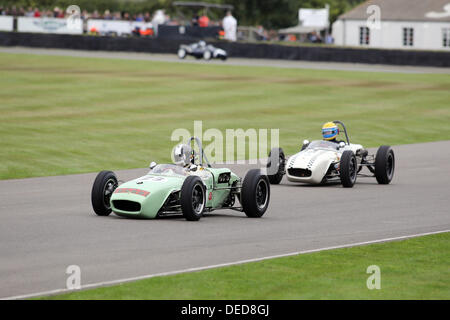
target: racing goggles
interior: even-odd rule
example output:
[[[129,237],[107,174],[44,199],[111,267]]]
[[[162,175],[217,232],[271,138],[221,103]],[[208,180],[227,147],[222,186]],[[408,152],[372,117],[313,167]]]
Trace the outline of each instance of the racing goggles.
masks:
[[[334,137],[339,133],[339,129],[337,128],[324,128],[326,129],[322,129],[322,134],[324,138],[330,138]]]

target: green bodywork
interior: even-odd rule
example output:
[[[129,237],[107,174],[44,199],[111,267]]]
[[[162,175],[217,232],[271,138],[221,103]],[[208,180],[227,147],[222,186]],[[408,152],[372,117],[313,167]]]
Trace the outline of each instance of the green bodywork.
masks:
[[[111,196],[110,203],[113,212],[120,216],[151,219],[163,214],[162,209],[171,194],[178,196],[184,182],[188,175],[195,175],[201,178],[206,188],[206,200],[205,211],[223,208],[225,203],[229,198],[232,186],[240,186],[240,178],[228,169],[224,168],[207,168],[201,167],[194,172],[189,172],[185,175],[152,173],[152,170],[145,176],[129,181],[120,185]],[[126,211],[118,209],[116,200],[123,200],[135,202],[140,204],[140,211]],[[225,183],[219,183],[219,177],[222,174],[229,174],[230,180]]]

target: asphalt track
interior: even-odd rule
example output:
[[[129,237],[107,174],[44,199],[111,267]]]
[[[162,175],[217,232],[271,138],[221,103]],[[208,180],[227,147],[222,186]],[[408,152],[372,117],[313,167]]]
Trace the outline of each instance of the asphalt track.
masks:
[[[66,268],[70,265],[80,265],[82,285],[233,262],[314,249],[450,229],[450,190],[448,186],[450,175],[450,141],[398,146],[394,147],[397,160],[395,177],[391,185],[378,185],[374,178],[360,178],[353,189],[344,189],[340,185],[320,186],[293,185],[284,179],[281,185],[272,187],[270,208],[262,219],[250,219],[238,212],[223,209],[209,214],[197,222],[187,222],[181,217],[152,220],[134,220],[115,216],[99,217],[92,212],[90,201],[90,191],[96,173],[0,181],[0,298],[29,294],[65,288],[67,279]],[[120,180],[126,180],[145,174],[147,169],[117,171]],[[252,165],[229,165],[241,177]]]
[[[344,71],[379,72],[398,73],[437,73],[450,74],[450,68],[387,65],[348,63],[326,62],[301,61],[268,59],[259,59],[231,58],[224,62],[217,60],[206,61],[202,59],[199,60],[189,57],[183,60],[179,59],[176,54],[158,54],[127,52],[95,51],[60,49],[26,48],[27,47],[0,47],[0,52],[18,54],[32,54],[41,55],[82,57],[86,58],[117,59],[149,61],[172,62],[198,64],[211,64],[229,66],[250,66],[303,69],[329,70]]]

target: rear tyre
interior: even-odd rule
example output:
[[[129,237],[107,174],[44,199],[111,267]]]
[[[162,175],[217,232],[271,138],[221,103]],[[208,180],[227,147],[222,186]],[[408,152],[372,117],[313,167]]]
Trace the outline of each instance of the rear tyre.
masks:
[[[395,164],[395,158],[394,153],[390,146],[381,146],[377,151],[375,159],[375,175],[376,179],[379,184],[389,184],[394,176]]]
[[[117,187],[118,183],[116,175],[111,171],[101,171],[97,176],[94,182],[91,193],[91,200],[94,211],[97,215],[102,216],[108,216],[112,211],[110,203],[110,199],[112,194]]]
[[[269,154],[269,157],[267,165],[267,176],[270,184],[279,184],[283,178],[285,167],[285,156],[284,152],[282,148],[272,148]]]
[[[260,169],[251,169],[246,175],[243,182],[241,190],[240,200],[244,211],[247,216],[253,218],[258,218],[263,216],[268,207],[270,198],[270,184],[267,175],[262,175]]]
[[[353,187],[354,183],[356,182],[357,172],[357,164],[356,157],[352,151],[347,150],[343,152],[340,161],[340,179],[342,184],[344,188],[349,188]]]
[[[187,54],[185,49],[179,49],[177,55],[178,53],[178,57],[181,59],[184,59],[185,58]]]
[[[199,176],[188,176],[185,180],[182,186],[181,191],[181,195],[180,202],[183,215],[188,221],[198,221],[202,217],[206,202],[206,191],[203,183]]]

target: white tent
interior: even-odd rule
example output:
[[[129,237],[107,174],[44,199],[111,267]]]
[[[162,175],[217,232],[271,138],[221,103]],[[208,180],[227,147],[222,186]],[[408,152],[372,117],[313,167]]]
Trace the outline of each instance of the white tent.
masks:
[[[326,7],[321,9],[307,9],[303,8],[299,9],[299,24],[296,26],[284,29],[280,29],[279,32],[281,34],[305,34],[310,33],[314,31],[319,32],[325,30],[329,27],[329,7],[327,4]]]

